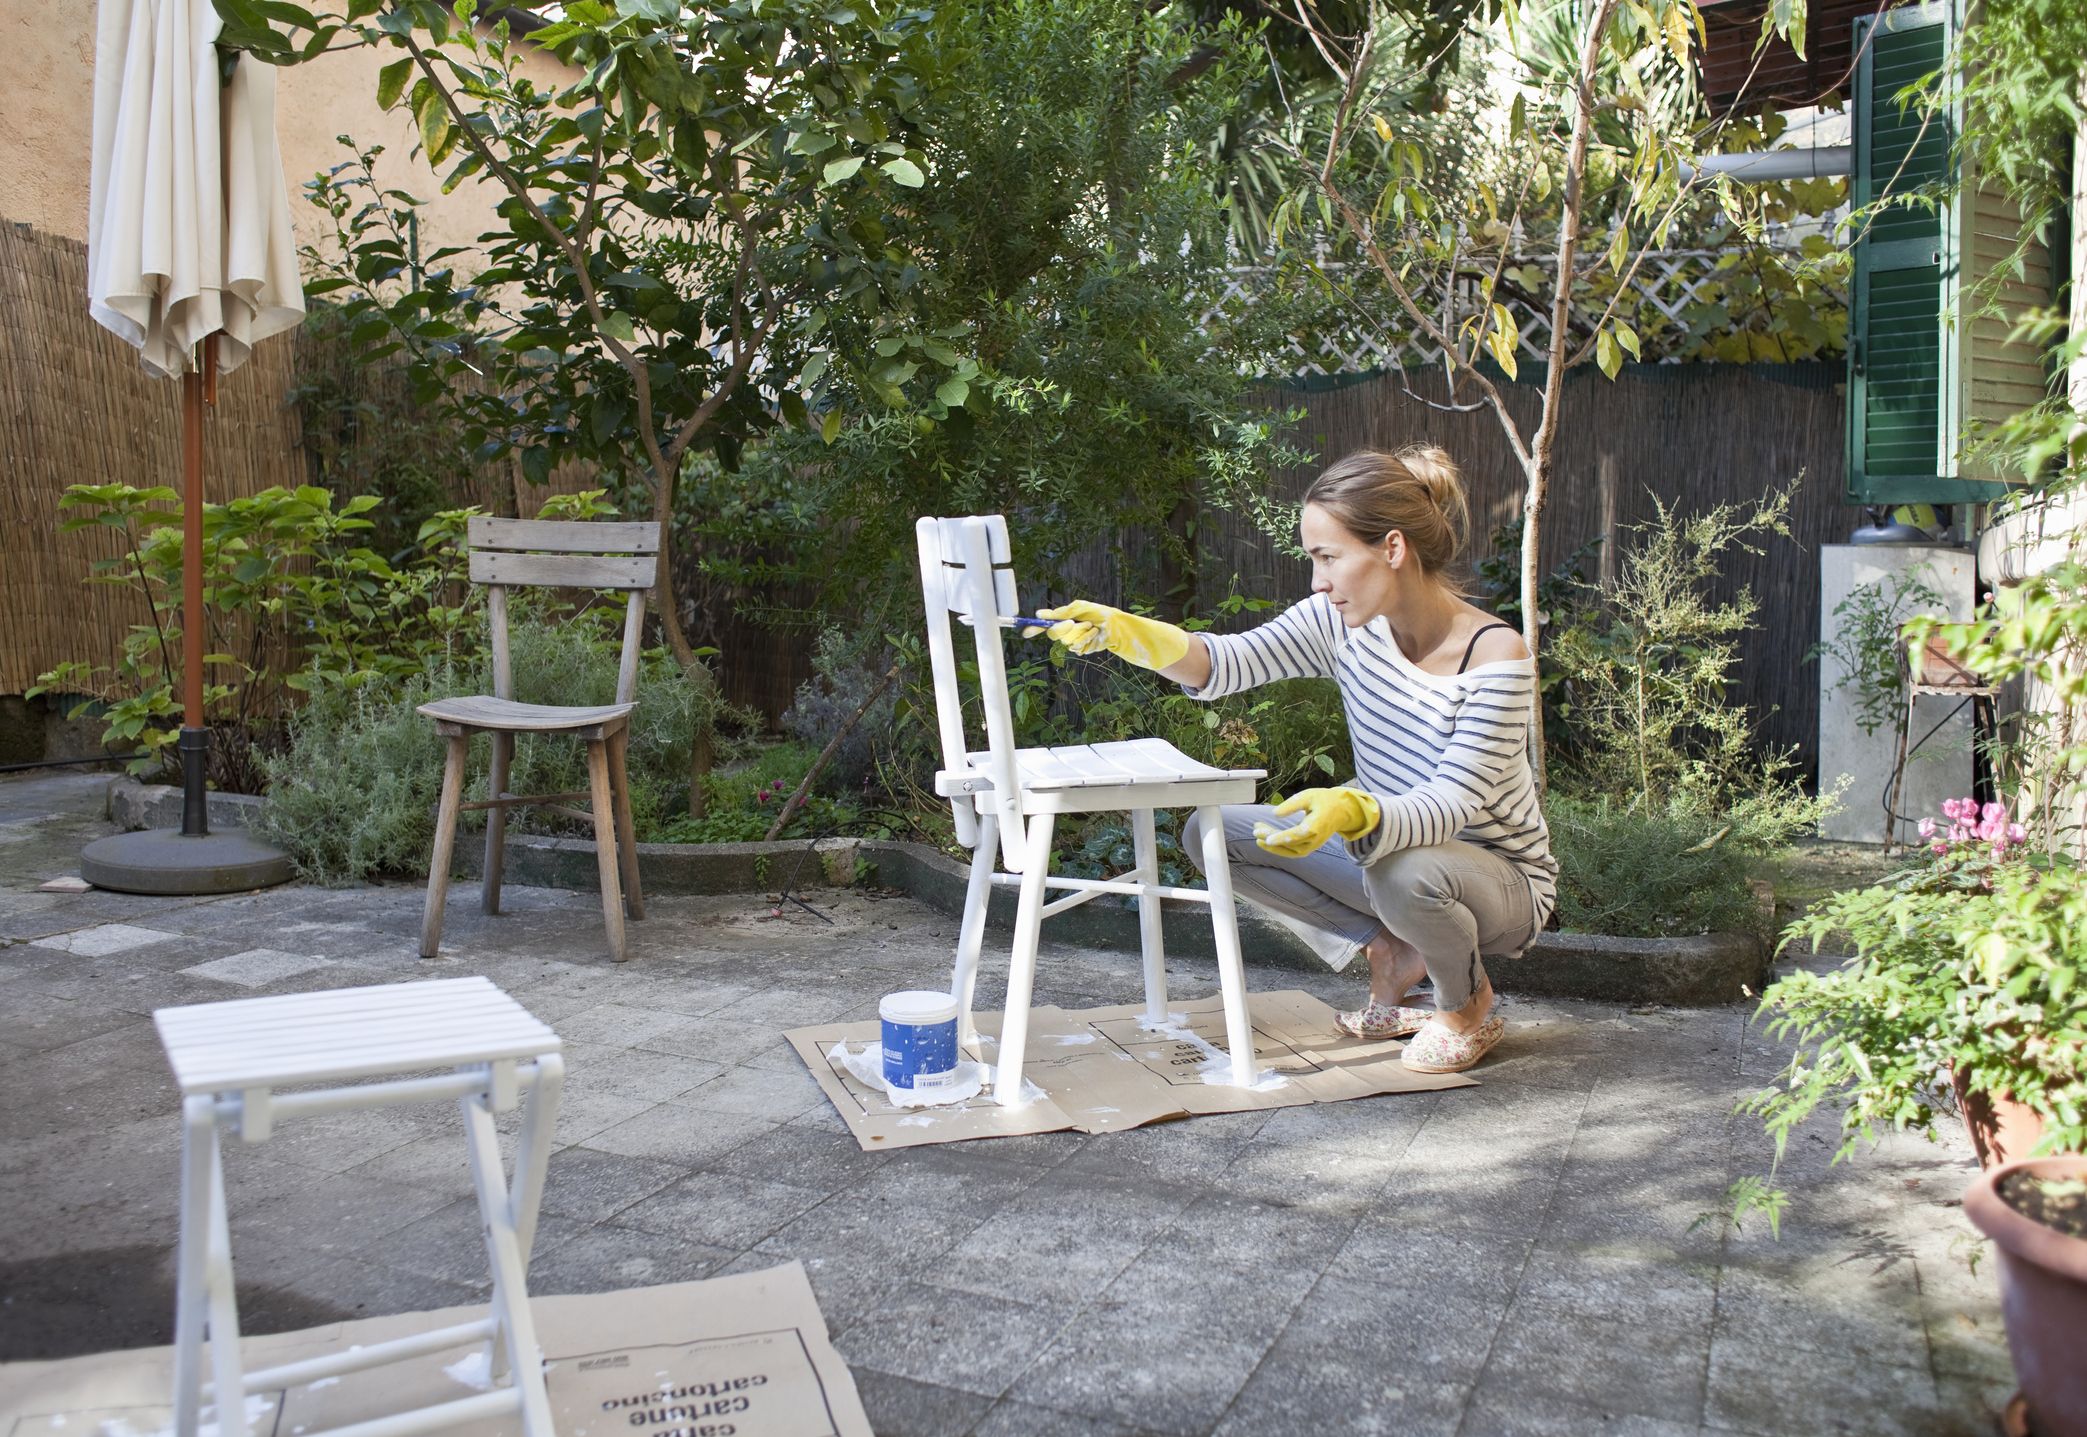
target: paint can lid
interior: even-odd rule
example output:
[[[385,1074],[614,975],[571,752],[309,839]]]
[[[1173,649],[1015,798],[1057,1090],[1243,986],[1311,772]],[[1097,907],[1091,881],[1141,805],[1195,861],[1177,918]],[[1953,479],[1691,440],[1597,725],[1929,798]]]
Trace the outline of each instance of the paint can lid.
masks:
[[[952,1021],[957,1018],[957,1003],[952,995],[945,992],[915,990],[893,993],[883,998],[880,1005],[880,1017],[885,1021],[920,1026]]]

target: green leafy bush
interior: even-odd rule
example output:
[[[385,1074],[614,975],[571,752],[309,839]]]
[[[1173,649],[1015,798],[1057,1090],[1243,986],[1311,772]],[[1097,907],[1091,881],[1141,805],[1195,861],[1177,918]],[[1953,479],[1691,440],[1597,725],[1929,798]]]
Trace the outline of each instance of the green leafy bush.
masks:
[[[1767,921],[1748,883],[1762,855],[1722,818],[1681,810],[1644,811],[1601,799],[1575,799],[1553,794],[1545,803],[1554,853],[1560,865],[1557,918],[1564,931],[1635,937],[1663,937],[1725,931],[1767,933]]]
[[[712,772],[704,777],[705,814],[697,819],[683,813],[660,828],[659,841],[683,843],[723,843],[763,841],[791,794],[795,792],[816,757],[816,750],[804,744],[786,743],[766,746],[745,766]],[[780,837],[788,840],[855,832],[859,809],[816,791],[808,796]]]
[[[270,834],[313,881],[343,884],[387,873],[426,872],[444,745],[415,707],[435,697],[492,691],[488,670],[444,666],[380,687],[331,686],[318,691],[292,721],[288,749],[267,762]],[[693,744],[698,732],[747,731],[759,721],[722,704],[715,685],[688,674],[663,650],[652,650],[641,659],[627,761],[633,819],[641,842],[664,836],[678,808],[684,818]],[[518,699],[580,705],[613,702],[620,652],[621,605],[593,605],[574,612],[550,609],[536,595],[516,595],[510,629],[511,662]],[[537,794],[588,790],[584,744],[570,737],[522,735],[517,740],[508,791]],[[510,832],[552,832],[572,829],[571,822],[538,808],[510,809]],[[483,798],[490,744],[474,742],[466,792]]]
[[[1741,1106],[1763,1119],[1780,1163],[1789,1133],[1820,1109],[1839,1109],[1843,1140],[1834,1161],[1847,1157],[1881,1126],[1929,1133],[1953,1077],[1971,1091],[2023,1102],[2044,1121],[2040,1152],[2077,1152],[2087,1145],[2087,897],[2087,874],[2067,855],[2037,852],[1997,802],[1981,808],[1967,799],[1952,803],[1948,831],[1925,825],[1929,845],[1915,864],[1887,883],[1836,894],[1789,928],[1784,943],[1852,942],[1854,955],[1832,971],[1796,970],[1767,988],[1759,1010],[1773,1036],[1795,1040],[1795,1051],[1776,1079]],[[1777,1216],[1786,1197],[1772,1187],[1773,1171],[1737,1184],[1727,1200],[1735,1218],[1751,1206]]]

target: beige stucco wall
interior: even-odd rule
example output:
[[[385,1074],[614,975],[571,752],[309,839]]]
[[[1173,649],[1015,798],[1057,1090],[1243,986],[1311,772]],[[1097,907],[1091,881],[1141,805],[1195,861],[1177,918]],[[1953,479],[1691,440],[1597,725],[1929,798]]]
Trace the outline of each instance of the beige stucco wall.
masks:
[[[7,57],[7,82],[0,86],[0,218],[78,239],[85,238],[89,192],[96,7],[92,0],[0,0],[0,53]],[[469,244],[484,230],[495,195],[490,181],[468,181],[446,197],[428,167],[413,153],[414,129],[406,112],[381,113],[374,102],[377,72],[397,51],[357,48],[279,72],[278,131],[300,242],[314,242],[326,231],[325,216],[302,198],[303,182],[349,157],[336,136],[350,133],[360,144],[382,144],[379,181],[427,199],[420,232],[423,254],[448,244]],[[562,78],[562,66],[533,53],[522,68],[549,84]]]

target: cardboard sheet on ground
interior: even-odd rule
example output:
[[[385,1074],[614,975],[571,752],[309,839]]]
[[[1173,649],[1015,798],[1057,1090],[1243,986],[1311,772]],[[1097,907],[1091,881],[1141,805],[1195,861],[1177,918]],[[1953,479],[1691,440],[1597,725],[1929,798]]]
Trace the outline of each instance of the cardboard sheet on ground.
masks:
[[[594,1295],[538,1297],[531,1304],[547,1360],[547,1387],[559,1437],[683,1437],[692,1433],[732,1433],[739,1437],[872,1437],[847,1365],[835,1351],[803,1268],[794,1263],[763,1272]],[[171,1432],[171,1347],[0,1366],[0,1437],[158,1437]],[[487,1352],[482,1344],[249,1397],[250,1430],[262,1437],[293,1437],[490,1390]],[[249,1371],[483,1317],[483,1307],[358,1320],[248,1340],[242,1349]],[[450,1437],[520,1437],[519,1418],[451,1426]]]
[[[869,1021],[802,1028],[785,1034],[865,1150],[1074,1129],[1094,1134],[1196,1115],[1272,1108],[1472,1085],[1474,1080],[1461,1074],[1426,1075],[1409,1071],[1401,1062],[1402,1042],[1356,1039],[1338,1032],[1330,1006],[1300,991],[1252,994],[1250,1008],[1258,1068],[1272,1077],[1251,1089],[1230,1085],[1220,997],[1170,1004],[1170,1024],[1156,1031],[1143,1027],[1143,1004],[1077,1010],[1032,1007],[1024,1075],[1043,1095],[1011,1110],[994,1103],[989,1092],[948,1107],[902,1109],[846,1071],[832,1050],[879,1042],[880,1023]],[[962,1055],[990,1063],[994,1057],[1001,1014],[978,1013],[979,1047]]]

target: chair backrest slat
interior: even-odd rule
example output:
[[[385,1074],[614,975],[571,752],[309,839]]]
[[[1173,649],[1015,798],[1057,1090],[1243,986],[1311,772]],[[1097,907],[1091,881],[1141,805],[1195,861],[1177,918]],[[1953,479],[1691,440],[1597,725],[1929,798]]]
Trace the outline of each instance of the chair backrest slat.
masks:
[[[509,585],[620,590],[628,593],[615,702],[633,702],[641,644],[645,594],[656,583],[661,527],[653,522],[609,522],[499,519],[480,515],[467,521],[471,581],[490,586],[489,609],[493,650],[495,698],[513,699],[509,653],[506,590]]]
[[[993,786],[987,802],[997,817],[1003,863],[1010,872],[1022,872],[1029,860],[1015,757],[1016,749],[1004,654],[1006,629],[997,621],[1020,613],[1005,518],[997,515],[954,518],[923,518],[916,525],[938,721],[947,771],[973,771],[968,740],[964,732],[953,615],[964,618],[972,630],[986,734],[986,774]],[[979,841],[970,799],[959,796],[952,801],[960,841],[972,847]]]
[[[656,554],[659,550],[659,525],[653,522],[615,521],[526,520],[478,516],[467,521],[471,548],[532,550],[556,553],[591,554]]]
[[[470,578],[477,583],[623,590],[651,588],[656,580],[657,555],[617,556],[492,551],[473,548],[470,557]]]

